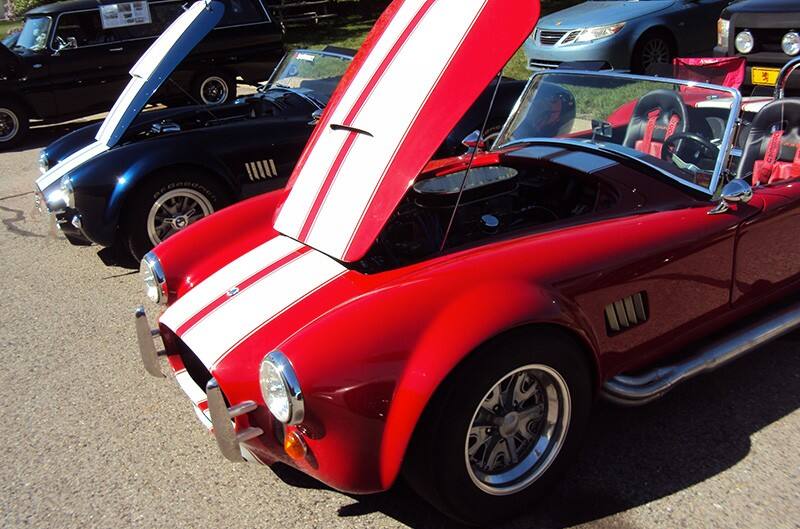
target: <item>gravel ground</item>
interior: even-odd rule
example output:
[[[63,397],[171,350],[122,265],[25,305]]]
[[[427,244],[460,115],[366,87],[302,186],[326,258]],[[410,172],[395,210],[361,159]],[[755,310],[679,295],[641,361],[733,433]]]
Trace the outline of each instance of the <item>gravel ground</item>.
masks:
[[[33,211],[32,182],[37,175],[37,149],[68,129],[61,126],[35,131],[26,149],[0,155],[0,275],[6,284],[0,316],[0,349],[5,367],[0,373],[0,405],[3,417],[0,438],[0,527],[279,527],[283,528],[386,527],[440,528],[454,526],[403,487],[372,497],[349,497],[290,472],[226,462],[194,416],[187,399],[173,383],[148,377],[138,361],[131,308],[143,299],[139,276],[131,270],[103,264],[95,247],[73,247],[51,230],[45,217]],[[800,528],[800,358],[797,353],[800,335],[793,334],[712,375],[686,384],[659,402],[634,410],[599,404],[581,458],[548,500],[505,527],[517,529],[579,527],[616,528]]]

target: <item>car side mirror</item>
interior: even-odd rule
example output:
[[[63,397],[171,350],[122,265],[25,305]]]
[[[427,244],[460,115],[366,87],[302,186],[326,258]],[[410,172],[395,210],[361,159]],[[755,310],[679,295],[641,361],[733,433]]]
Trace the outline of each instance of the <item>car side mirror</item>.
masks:
[[[314,111],[311,115],[312,119],[308,123],[308,125],[314,126],[318,124],[322,117],[323,113],[323,109],[319,109]]]
[[[751,201],[753,197],[753,191],[751,186],[745,179],[735,179],[723,186],[720,203],[707,213],[711,215],[723,213],[727,212],[733,204],[745,204]]]
[[[471,150],[485,150],[486,146],[485,141],[481,137],[480,130],[475,130],[467,136],[462,140],[462,144],[466,147]]]

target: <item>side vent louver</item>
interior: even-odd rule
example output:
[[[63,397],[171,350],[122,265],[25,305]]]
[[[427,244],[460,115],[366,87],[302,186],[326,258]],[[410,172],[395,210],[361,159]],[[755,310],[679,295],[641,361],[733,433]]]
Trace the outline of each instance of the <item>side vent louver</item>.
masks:
[[[614,302],[605,307],[605,317],[607,329],[609,335],[621,332],[640,324],[644,323],[648,318],[648,309],[647,296],[645,292],[640,292],[633,295]]]

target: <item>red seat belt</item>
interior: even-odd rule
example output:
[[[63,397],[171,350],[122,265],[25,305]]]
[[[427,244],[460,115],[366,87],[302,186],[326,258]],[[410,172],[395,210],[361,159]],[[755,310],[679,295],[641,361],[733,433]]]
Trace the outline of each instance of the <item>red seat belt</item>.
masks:
[[[677,114],[673,114],[670,119],[664,140],[665,142],[675,133],[680,122],[680,118]]]
[[[752,181],[753,185],[769,183],[775,164],[780,154],[781,146],[781,141],[784,133],[781,129],[772,133],[766,151],[764,159],[755,163]]]
[[[650,152],[652,140],[657,121],[660,116],[661,111],[658,108],[648,113],[648,119],[643,139],[641,145],[641,151],[649,154]]]

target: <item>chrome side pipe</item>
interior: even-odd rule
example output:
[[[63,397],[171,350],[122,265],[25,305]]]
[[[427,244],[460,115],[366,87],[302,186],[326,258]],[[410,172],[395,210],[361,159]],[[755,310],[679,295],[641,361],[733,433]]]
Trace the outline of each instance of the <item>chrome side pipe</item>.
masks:
[[[742,356],[747,353],[800,327],[800,303],[796,303],[758,321],[702,348],[692,357],[680,363],[669,366],[656,368],[637,376],[619,375],[606,382],[603,387],[602,394],[608,400],[618,404],[630,406],[646,404],[661,397],[678,384],[701,374],[712,371]]]

